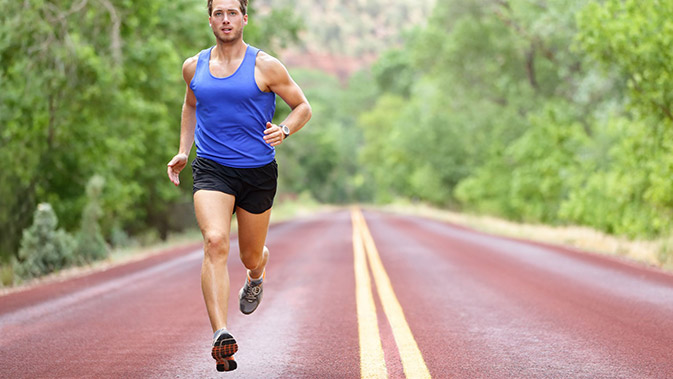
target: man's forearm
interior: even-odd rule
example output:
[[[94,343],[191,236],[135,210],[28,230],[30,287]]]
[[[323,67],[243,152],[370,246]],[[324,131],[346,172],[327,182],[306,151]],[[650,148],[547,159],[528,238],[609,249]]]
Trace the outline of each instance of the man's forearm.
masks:
[[[312,112],[311,108],[308,102],[304,102],[295,107],[290,113],[287,117],[282,123],[288,126],[293,134],[298,131],[311,119]]]

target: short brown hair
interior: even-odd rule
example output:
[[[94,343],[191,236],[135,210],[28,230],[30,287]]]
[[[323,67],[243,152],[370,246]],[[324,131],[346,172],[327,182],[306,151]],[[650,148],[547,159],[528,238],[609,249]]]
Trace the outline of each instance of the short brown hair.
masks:
[[[248,0],[238,0],[240,5],[240,9],[243,15],[246,15],[247,13]],[[209,17],[210,16],[212,16],[212,4],[213,0],[208,0],[207,4]]]

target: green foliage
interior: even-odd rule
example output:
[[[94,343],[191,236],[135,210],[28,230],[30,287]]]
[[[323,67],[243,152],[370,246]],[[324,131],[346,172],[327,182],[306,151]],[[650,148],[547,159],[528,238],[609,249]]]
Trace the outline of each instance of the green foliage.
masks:
[[[576,58],[571,53],[561,53],[568,48],[549,33],[545,41],[530,20],[545,12],[539,9],[534,15],[517,13],[519,1],[506,6],[494,4],[486,6],[469,1],[454,0],[438,3],[427,27],[412,34],[405,49],[385,54],[373,68],[381,91],[402,96],[403,100],[394,105],[382,101],[362,118],[364,130],[377,129],[377,122],[387,125],[390,132],[371,133],[364,150],[381,150],[380,158],[376,163],[382,173],[373,175],[378,187],[400,190],[400,195],[419,198],[440,205],[455,205],[454,190],[458,184],[478,172],[487,173],[486,166],[499,170],[502,166],[497,160],[509,146],[530,127],[529,116],[545,104],[545,96],[555,98],[572,92],[573,82],[560,80],[564,67],[572,65]],[[500,175],[499,183],[489,183],[488,190],[499,189],[509,194],[511,182]],[[494,201],[493,199],[477,198],[469,204]],[[551,58],[545,53],[552,48],[559,52]],[[362,163],[367,164],[366,152]],[[519,186],[530,187],[518,181]],[[513,210],[499,213],[512,214]]]
[[[627,236],[654,236],[667,233],[673,225],[673,165],[672,73],[673,3],[661,1],[609,0],[603,1],[551,0],[535,3],[525,0],[477,2],[470,0],[437,1],[427,25],[408,32],[404,46],[383,52],[371,70],[366,106],[347,108],[344,93],[355,94],[354,86],[326,95],[328,89],[310,93],[316,120],[293,149],[297,156],[306,153],[293,169],[295,191],[316,189],[316,199],[334,199],[334,190],[343,191],[341,184],[349,182],[379,203],[405,197],[476,212],[494,214],[521,221],[557,224],[576,223]],[[351,165],[353,155],[358,156],[359,169],[339,171],[341,164]],[[327,32],[344,42],[347,30],[338,29]],[[345,136],[356,148],[337,144]],[[351,190],[345,198],[353,199]],[[305,147],[311,143],[319,149]]]
[[[388,92],[398,94],[405,97],[409,96],[417,72],[414,70],[410,56],[400,49],[391,49],[384,53],[372,67],[372,74],[376,79],[378,87],[384,92]]]
[[[12,264],[0,264],[0,287],[11,286],[15,282],[15,278],[14,269]]]
[[[297,71],[292,73],[295,80],[302,88],[312,105],[313,113],[311,121],[299,133],[295,134],[277,150],[280,174],[279,181],[279,192],[299,194],[307,192],[315,199],[325,202],[342,203],[354,200],[367,200],[371,198],[372,189],[364,178],[358,159],[358,152],[362,144],[362,132],[357,126],[357,115],[371,105],[376,94],[372,79],[364,74],[354,77],[348,89],[342,90],[336,78],[326,74],[314,71]],[[279,123],[285,114],[280,109],[275,116]]]
[[[572,113],[567,107],[549,105],[538,114],[531,114],[529,122],[529,128],[523,135],[503,150],[501,155],[489,165],[485,165],[474,175],[459,184],[456,189],[456,195],[465,205],[469,205],[482,212],[493,213],[515,220],[554,223],[558,221],[558,211],[570,188],[571,179],[578,169],[580,153],[588,142],[586,133],[582,126],[567,118]]]
[[[58,220],[51,206],[47,203],[40,203],[36,209],[32,226],[23,232],[18,258],[14,265],[14,277],[22,279],[29,279],[60,270],[73,264],[75,260],[73,253],[75,242],[73,238],[62,229],[57,229]]]
[[[408,183],[399,180],[400,176],[405,175],[409,172],[407,153],[403,150],[401,144],[405,137],[405,130],[399,121],[405,104],[405,99],[395,95],[387,95],[379,98],[375,107],[370,111],[362,114],[358,122],[363,129],[364,139],[364,145],[361,151],[360,161],[372,168],[372,175],[370,179],[376,183],[376,190],[375,197],[379,202],[391,201],[397,196],[405,194]]]
[[[660,146],[661,142],[651,134],[644,121],[638,122],[624,118],[616,118],[608,121],[603,133],[613,136],[614,143],[609,150],[609,164],[601,168],[590,161],[585,163],[580,173],[574,177],[577,182],[565,203],[561,207],[561,217],[576,223],[591,225],[611,233],[633,236],[654,236],[667,233],[673,225],[671,196],[669,180],[662,181],[662,177],[672,177],[671,166],[673,154],[669,144],[664,148]],[[671,138],[671,131],[667,131],[664,138]]]
[[[77,242],[76,255],[79,260],[85,262],[90,262],[107,257],[108,253],[108,248],[100,229],[99,220],[103,215],[103,211],[101,205],[101,199],[104,186],[105,180],[102,176],[96,175],[89,180],[86,188],[87,204],[84,209],[81,219],[81,226],[77,238]]]
[[[653,236],[668,233],[673,223],[673,186],[670,179],[673,173],[673,147],[670,141],[673,133],[673,119],[671,115],[673,101],[671,97],[673,70],[670,47],[673,40],[670,32],[673,28],[673,4],[665,1],[642,2],[611,0],[588,5],[577,17],[580,28],[577,38],[580,47],[608,74],[612,73],[627,102],[623,108],[596,122],[596,142],[605,134],[612,143],[608,149],[609,163],[586,167],[579,186],[571,193],[568,202],[562,207],[562,216],[572,221],[596,226],[610,232],[632,236],[642,235]]]
[[[632,0],[610,0],[603,2],[593,2],[583,11],[577,17],[581,32],[577,36],[582,47],[591,58],[595,59],[607,67],[618,71],[627,84],[630,99],[643,115],[652,113],[670,124],[673,119],[673,55],[671,48],[673,44],[673,2],[665,0],[642,1]]]
[[[375,184],[378,202],[402,196],[528,222],[585,224],[613,233],[634,236],[654,236],[667,233],[673,223],[673,154],[672,82],[673,3],[663,1],[641,2],[633,0],[581,1],[550,0],[536,4],[523,0],[485,2],[452,0],[437,2],[427,26],[413,33],[405,47],[384,53],[372,69],[381,95],[375,106],[359,118],[365,138],[361,162]]]

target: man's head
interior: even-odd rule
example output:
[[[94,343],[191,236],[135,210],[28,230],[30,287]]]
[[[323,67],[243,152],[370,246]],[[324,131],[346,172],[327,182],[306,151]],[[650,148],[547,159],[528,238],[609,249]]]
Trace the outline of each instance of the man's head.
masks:
[[[247,24],[248,16],[245,12],[247,4],[247,0],[209,0],[208,2],[210,15],[209,22],[211,28],[215,36],[220,42],[227,43],[236,43],[242,40],[243,30]]]
[[[247,13],[248,0],[238,0],[240,7],[241,13],[244,15],[248,14]],[[207,4],[208,8],[208,12],[209,16],[212,16],[213,4],[213,0],[208,0]]]

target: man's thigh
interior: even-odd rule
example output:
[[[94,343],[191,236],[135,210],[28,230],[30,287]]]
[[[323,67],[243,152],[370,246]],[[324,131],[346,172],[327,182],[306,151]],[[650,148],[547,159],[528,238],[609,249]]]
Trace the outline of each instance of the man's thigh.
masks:
[[[231,220],[234,207],[235,199],[233,195],[224,193],[219,191],[203,190],[199,190],[194,193],[194,204],[197,221],[201,230],[205,238],[207,233],[213,232],[220,233],[224,233],[228,237],[230,232]]]
[[[259,214],[255,214],[247,211],[237,206],[236,211],[238,226],[238,239],[241,256],[248,254],[261,254],[263,248],[265,243],[270,219],[271,209]]]

